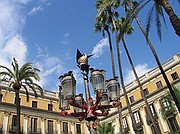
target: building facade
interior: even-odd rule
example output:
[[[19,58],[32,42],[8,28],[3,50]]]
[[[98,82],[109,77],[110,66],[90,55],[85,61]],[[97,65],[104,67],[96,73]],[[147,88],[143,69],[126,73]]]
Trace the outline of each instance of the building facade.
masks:
[[[82,134],[89,133],[85,121],[80,121],[74,117],[60,115],[61,110],[59,110],[59,93],[45,90],[42,97],[39,92],[39,97],[35,98],[32,90],[29,88],[29,102],[26,101],[26,94],[25,90],[21,89],[20,95],[21,111],[21,132],[25,134]],[[142,85],[152,112],[153,116],[158,123],[160,129],[163,134],[174,132],[180,129],[180,113],[176,112],[178,111],[175,106],[175,110],[169,114],[173,116],[168,116],[168,118],[164,118],[162,113],[162,109],[171,103],[166,100],[161,99],[169,92],[158,68],[156,67],[139,78]],[[15,131],[17,123],[16,120],[16,108],[15,95],[13,89],[8,88],[8,81],[1,80],[0,85],[0,133],[7,134],[13,134]],[[145,105],[140,90],[136,81],[135,80],[130,83],[126,85],[126,88],[135,120],[137,124],[138,128],[138,133],[147,134],[153,134],[153,130],[151,128],[151,121],[147,115]],[[180,54],[177,54],[163,63],[162,65],[166,73],[168,78],[172,85],[180,89]],[[132,128],[132,122],[127,108],[125,99],[122,90],[120,94],[121,108],[121,122],[124,133],[135,134]],[[119,114],[118,109],[113,109],[108,116],[102,118],[97,120],[98,123],[112,123],[115,127],[115,133],[118,133],[120,129],[119,122]],[[73,112],[73,108],[71,106],[69,112]]]
[[[26,96],[25,92],[22,88],[20,94],[21,114],[21,132],[24,134],[84,134],[86,130],[85,130],[84,126],[85,122],[84,121],[80,121],[74,117],[65,116],[61,116],[60,114],[59,105],[59,93],[44,90],[42,98],[40,95],[37,99],[34,96],[33,91],[29,89],[29,99],[28,103],[26,100]],[[8,83],[2,81],[0,84],[1,94],[0,101],[0,127],[1,133],[6,134],[14,134],[16,129],[17,124],[16,119],[16,105],[14,92],[11,88],[7,90],[7,87]],[[72,108],[71,106],[69,112],[72,112]]]
[[[162,76],[158,67],[156,67],[143,75],[139,78],[141,83],[143,87],[143,90],[145,94],[153,116],[157,122],[162,134],[175,133],[180,133],[180,120],[180,114],[175,106],[175,111],[171,110],[168,111],[171,102],[168,100],[162,98],[165,96],[169,93],[165,82]],[[152,124],[150,119],[147,115],[145,104],[142,97],[138,84],[136,80],[135,80],[125,86],[127,87],[126,88],[131,107],[135,120],[138,130],[136,133],[143,134],[153,134]],[[180,91],[180,54],[177,54],[163,63],[162,65],[164,69],[169,80],[173,87]],[[121,91],[121,96],[120,100],[122,105],[121,112],[121,122],[124,134],[125,133],[132,134],[136,134],[135,133],[133,130],[133,125],[127,108],[125,98],[123,94],[123,91]],[[115,133],[118,133],[120,128],[119,124],[119,114],[116,109],[116,111],[112,111],[110,115],[99,120],[100,123],[106,122],[107,123],[113,123],[111,124],[115,126]],[[165,113],[167,117],[165,119],[164,115],[164,111],[166,110],[170,113]]]

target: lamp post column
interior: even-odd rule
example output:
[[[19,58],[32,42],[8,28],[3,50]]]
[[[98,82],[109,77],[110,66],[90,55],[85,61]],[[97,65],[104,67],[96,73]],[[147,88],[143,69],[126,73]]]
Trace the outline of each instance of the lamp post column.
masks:
[[[84,81],[84,85],[85,89],[86,98],[88,105],[90,105],[89,101],[90,97],[90,93],[89,86],[88,81],[89,83],[88,79],[89,67],[89,65],[86,65],[84,64],[80,66],[80,68],[82,71]]]

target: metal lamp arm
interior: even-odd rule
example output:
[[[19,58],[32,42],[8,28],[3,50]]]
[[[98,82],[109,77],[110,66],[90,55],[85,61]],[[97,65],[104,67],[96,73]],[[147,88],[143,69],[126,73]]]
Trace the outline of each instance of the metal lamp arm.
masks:
[[[92,106],[92,110],[97,110],[95,109],[99,106],[98,105],[100,102],[102,98],[102,96],[103,94],[99,92],[98,92],[96,96],[96,101],[94,105]]]
[[[97,106],[97,108],[95,109],[99,110],[112,108],[116,108],[116,107],[120,106],[121,103],[118,101],[113,101],[111,105],[101,105]]]
[[[75,99],[73,98],[71,98],[66,101],[72,106],[83,109],[87,110],[88,109],[86,105],[77,103]]]
[[[103,113],[95,112],[96,117],[97,116],[106,116],[110,113],[109,112],[104,110],[104,111],[101,112]]]

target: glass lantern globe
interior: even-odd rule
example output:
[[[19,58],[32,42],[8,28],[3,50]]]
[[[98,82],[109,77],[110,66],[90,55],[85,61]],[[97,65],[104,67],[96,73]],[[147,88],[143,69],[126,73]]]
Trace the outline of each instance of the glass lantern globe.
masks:
[[[84,105],[83,98],[83,94],[79,94],[78,96],[77,94],[75,98],[76,102],[77,103],[82,105],[83,103]],[[74,112],[83,112],[83,109],[75,107],[74,108]]]
[[[101,93],[106,92],[105,87],[105,79],[104,72],[106,71],[102,70],[97,70],[91,69],[91,73],[90,80],[91,83],[95,93],[100,92]]]
[[[108,96],[106,93],[103,93],[102,98],[100,102],[100,105],[109,105]]]
[[[111,79],[107,81],[107,90],[108,96],[110,99],[111,100],[119,100],[120,96],[120,89],[118,81],[115,79]]]
[[[62,110],[70,110],[70,106],[68,102],[66,102],[68,101],[64,99],[64,95],[60,95],[59,98],[60,103],[58,104],[60,104],[59,108]]]
[[[62,75],[59,77],[62,87],[63,92],[65,99],[68,99],[74,96],[75,96],[76,92],[76,81],[72,73],[72,71],[71,71],[66,74]]]

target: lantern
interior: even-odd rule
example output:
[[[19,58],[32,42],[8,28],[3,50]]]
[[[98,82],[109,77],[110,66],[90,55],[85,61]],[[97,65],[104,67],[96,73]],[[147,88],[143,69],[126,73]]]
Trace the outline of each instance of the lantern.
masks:
[[[94,88],[95,93],[100,92],[101,93],[106,92],[105,87],[105,79],[104,72],[106,71],[102,70],[97,70],[91,69],[91,74],[90,81],[92,84],[93,90]]]
[[[100,102],[100,105],[109,105],[108,96],[105,92],[102,96],[102,98]]]
[[[120,97],[120,90],[118,81],[115,79],[111,79],[107,81],[107,90],[108,96],[110,99],[111,100],[118,100]]]
[[[80,94],[75,96],[76,103],[81,104],[81,105],[84,104],[83,98],[83,94]],[[74,111],[77,112],[83,112],[83,109],[75,107],[74,106]]]
[[[76,81],[72,73],[72,71],[69,71],[69,72],[65,74],[60,76],[59,78],[61,83],[63,92],[65,99],[68,99],[74,96],[75,96],[76,92]]]
[[[63,89],[59,90],[59,109],[64,110],[69,110],[70,108],[69,103],[66,101],[62,91],[62,90]]]

